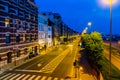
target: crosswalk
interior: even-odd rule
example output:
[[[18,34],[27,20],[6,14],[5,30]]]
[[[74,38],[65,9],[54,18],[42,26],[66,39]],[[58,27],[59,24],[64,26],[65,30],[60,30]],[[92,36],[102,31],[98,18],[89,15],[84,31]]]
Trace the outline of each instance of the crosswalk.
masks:
[[[0,75],[0,80],[64,80],[64,78],[61,78],[48,76],[37,75],[27,74],[13,73],[7,73],[9,74],[5,74],[1,76]]]
[[[61,61],[62,63],[62,61],[67,55],[69,51],[69,48],[65,50],[65,51],[55,58],[45,66],[40,70],[40,72],[47,73],[52,73],[60,63]]]

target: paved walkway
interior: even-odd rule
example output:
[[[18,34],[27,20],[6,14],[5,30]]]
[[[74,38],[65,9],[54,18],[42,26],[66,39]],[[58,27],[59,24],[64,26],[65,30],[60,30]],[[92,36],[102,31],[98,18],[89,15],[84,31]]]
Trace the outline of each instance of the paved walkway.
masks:
[[[81,56],[79,59],[80,67],[79,71],[80,69],[80,80],[97,80],[95,76],[93,74],[92,68],[90,66],[86,58],[86,56],[82,55]]]
[[[78,54],[75,56],[77,57],[76,60],[78,58],[79,65],[79,69],[78,67],[76,73],[77,71],[77,78],[75,78],[75,68],[72,70],[74,70],[73,73],[73,77],[70,79],[65,79],[68,80],[97,80],[95,74],[94,76],[93,71],[88,62],[85,55],[81,55],[84,53],[79,53],[80,47],[78,50]],[[79,59],[78,57],[79,55]]]

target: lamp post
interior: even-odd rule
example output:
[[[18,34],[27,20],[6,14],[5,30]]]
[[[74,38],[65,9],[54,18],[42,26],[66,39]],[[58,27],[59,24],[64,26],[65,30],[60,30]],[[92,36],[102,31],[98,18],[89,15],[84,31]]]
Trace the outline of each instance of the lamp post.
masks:
[[[90,29],[89,29],[91,33],[91,28],[92,22],[88,22],[88,24],[87,24]]]
[[[112,0],[110,0],[110,42],[109,55],[110,64],[109,67],[109,77],[111,73],[111,51],[112,39]]]
[[[107,5],[110,7],[110,40],[109,45],[110,43],[109,50],[109,63],[110,61],[109,66],[109,76],[111,73],[111,51],[112,47],[111,49],[112,41],[112,9],[113,5],[114,5],[119,1],[117,0],[100,0],[102,4]]]

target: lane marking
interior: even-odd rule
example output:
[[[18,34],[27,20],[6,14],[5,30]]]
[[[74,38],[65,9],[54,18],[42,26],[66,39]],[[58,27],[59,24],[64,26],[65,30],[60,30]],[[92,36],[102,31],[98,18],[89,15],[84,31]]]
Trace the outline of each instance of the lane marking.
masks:
[[[39,73],[41,71],[35,70],[14,70],[16,71],[27,72],[38,72]]]
[[[59,79],[55,77],[54,80],[58,80]]]
[[[0,77],[0,80],[12,74],[13,73],[8,73],[10,74],[5,74],[4,76]]]
[[[27,74],[24,74],[22,75],[15,80],[19,80]]]
[[[47,79],[46,78],[46,76],[44,76],[40,79],[43,80]]]
[[[21,80],[25,80],[30,76],[32,75],[28,75],[26,76]]]
[[[38,76],[34,79],[36,80],[40,80],[41,76]]]
[[[10,79],[8,80],[13,80],[22,74],[18,74]]]
[[[38,66],[39,67],[43,64],[40,63],[36,65]]]
[[[69,48],[67,49],[62,53],[50,62],[40,70],[40,72],[47,73],[52,73],[60,63],[66,56],[68,54],[69,50]]]
[[[46,80],[52,80],[52,77],[50,77]]]
[[[27,80],[33,80],[33,78],[37,75],[34,75]]]
[[[3,79],[4,80],[10,80],[8,79],[12,77],[17,74],[13,74]]]

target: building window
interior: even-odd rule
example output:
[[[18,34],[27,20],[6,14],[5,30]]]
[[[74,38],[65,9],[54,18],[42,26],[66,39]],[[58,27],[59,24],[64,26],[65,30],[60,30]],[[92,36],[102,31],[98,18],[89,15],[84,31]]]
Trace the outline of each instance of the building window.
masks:
[[[28,26],[29,30],[33,29],[31,27],[31,23],[29,21]]]
[[[30,41],[32,41],[32,34],[30,34]]]
[[[25,43],[26,39],[26,34],[23,34],[23,40]]]
[[[10,27],[10,21],[7,17],[5,20],[5,27]]]
[[[19,44],[20,40],[20,35],[18,34],[16,34],[16,42],[18,42]]]
[[[32,16],[30,15],[32,14],[29,14],[29,18],[30,20]]]
[[[35,22],[36,18],[34,15],[34,20]]]
[[[17,53],[17,57],[20,57],[20,50],[19,50],[15,53]]]
[[[39,35],[35,34],[35,40],[38,39],[38,36]]]
[[[13,21],[15,22],[15,28],[18,29],[18,25],[19,21],[17,20]]]
[[[48,38],[51,38],[50,34],[49,36],[48,34]]]
[[[0,55],[0,61],[2,61],[2,57]]]
[[[8,33],[6,33],[6,43],[10,43],[10,34]]]
[[[24,20],[22,23],[22,26],[25,31],[26,29],[26,25]]]
[[[12,52],[8,52],[7,55],[7,63],[11,63],[12,61]]]
[[[49,26],[48,31],[51,31],[51,28]]]

